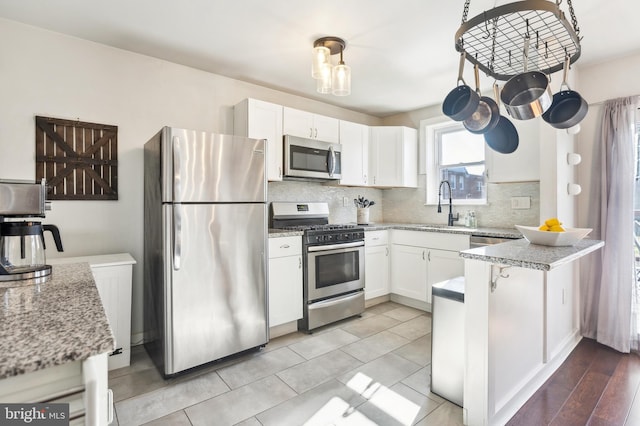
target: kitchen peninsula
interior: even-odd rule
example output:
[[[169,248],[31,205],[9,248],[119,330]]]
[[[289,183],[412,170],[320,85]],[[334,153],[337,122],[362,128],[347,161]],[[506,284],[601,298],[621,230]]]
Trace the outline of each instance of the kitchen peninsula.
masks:
[[[579,332],[579,280],[576,261],[604,246],[603,241],[586,239],[579,241],[575,246],[551,247],[531,244],[524,239],[500,244],[467,250],[460,253],[465,260],[465,325],[466,329],[463,414],[466,425],[504,425],[513,415],[562,363],[581,339]]]
[[[54,265],[49,279],[0,282],[0,295],[3,301],[0,310],[3,325],[0,329],[0,400],[5,403],[45,402],[70,404],[71,424],[85,424],[107,425],[110,414],[107,386],[107,354],[114,349],[114,339],[88,262],[61,265]]]

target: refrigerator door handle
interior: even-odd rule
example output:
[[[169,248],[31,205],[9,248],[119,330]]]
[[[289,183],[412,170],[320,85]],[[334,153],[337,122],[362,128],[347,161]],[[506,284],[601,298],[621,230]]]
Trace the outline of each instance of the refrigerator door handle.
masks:
[[[176,271],[180,270],[181,266],[181,248],[182,244],[181,239],[181,204],[174,204],[173,209],[173,267]]]
[[[182,201],[180,197],[180,192],[181,172],[180,168],[181,162],[180,151],[179,147],[180,139],[178,136],[173,136],[172,141],[172,152],[173,174],[174,177],[173,182],[173,202],[178,202]]]

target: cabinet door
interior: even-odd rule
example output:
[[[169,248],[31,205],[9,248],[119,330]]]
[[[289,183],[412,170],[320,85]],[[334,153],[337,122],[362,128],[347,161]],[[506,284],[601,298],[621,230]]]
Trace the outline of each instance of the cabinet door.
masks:
[[[408,246],[393,244],[391,252],[391,292],[400,295],[425,302],[427,301],[427,249],[422,247]]]
[[[283,133],[287,135],[292,135],[305,138],[317,139],[321,141],[339,143],[339,120],[334,118],[324,116],[315,114],[309,112],[287,107],[283,107]]]
[[[339,133],[340,137],[340,143],[342,147],[341,157],[342,163],[342,177],[339,184],[346,185],[366,186],[368,170],[369,131],[368,126],[356,123],[344,121],[340,121]]]
[[[306,138],[314,138],[314,125],[313,114],[308,112],[295,109],[294,108],[284,107],[283,110],[283,134],[296,136]]]
[[[432,303],[432,296],[431,291],[433,284],[437,283],[460,276],[464,276],[464,259],[459,256],[459,252],[453,251],[433,249],[429,249],[427,255],[428,260],[427,277],[427,302]]]
[[[267,172],[267,177],[269,181],[281,181],[283,172],[283,106],[254,99],[248,99],[236,106],[234,112],[234,134],[254,138],[267,140],[267,153],[268,157]]]
[[[402,156],[400,135],[395,127],[371,127],[369,146],[370,160],[370,172],[371,184],[375,186],[400,186],[402,182]]]
[[[338,143],[340,142],[339,135],[339,126],[340,120],[330,117],[319,115],[313,115],[314,133],[314,139],[316,139],[327,142]]]
[[[389,250],[388,245],[379,245],[381,246],[365,247],[365,300],[389,294]]]
[[[298,256],[289,256],[269,259],[269,326],[272,327],[300,319],[303,315],[302,307],[303,303],[302,262],[302,258],[299,254]]]
[[[370,128],[369,153],[369,184],[373,186],[386,187],[417,187],[417,131],[411,128],[396,126],[377,126]]]
[[[118,265],[116,266],[93,266],[92,271],[97,288],[116,342],[116,350],[108,359],[109,370],[116,369],[130,365],[131,308],[132,290],[132,265]]]

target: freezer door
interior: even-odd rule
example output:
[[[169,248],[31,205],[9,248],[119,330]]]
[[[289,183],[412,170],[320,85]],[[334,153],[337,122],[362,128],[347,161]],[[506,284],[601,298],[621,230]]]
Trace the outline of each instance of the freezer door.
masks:
[[[163,180],[162,184],[163,202],[265,202],[267,185],[265,175],[266,160],[265,149],[265,140],[251,139],[237,136],[216,134],[198,131],[165,127],[161,133],[162,170]]]
[[[266,239],[267,213],[266,204],[211,204],[205,205],[164,205],[165,229],[165,274],[167,281],[165,288],[165,374],[168,375],[252,348],[266,344],[268,340],[266,272]]]

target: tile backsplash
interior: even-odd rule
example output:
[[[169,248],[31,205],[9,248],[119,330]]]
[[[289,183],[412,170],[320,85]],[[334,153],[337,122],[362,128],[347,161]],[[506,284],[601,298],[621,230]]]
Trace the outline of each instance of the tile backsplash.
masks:
[[[332,183],[299,181],[270,182],[268,188],[268,200],[298,202],[320,201],[329,203],[330,223],[356,223],[356,208],[352,201],[359,196],[375,201],[375,205],[370,208],[370,221],[374,223],[386,222],[397,223],[413,223],[446,224],[448,207],[443,207],[443,212],[438,215],[435,205],[425,205],[425,175],[419,175],[419,188],[404,188],[384,189],[357,187],[343,187]],[[540,198],[540,187],[539,182],[488,184],[488,204],[471,206],[454,205],[454,213],[459,211],[461,221],[455,224],[463,225],[462,220],[466,210],[475,210],[479,227],[489,227],[512,228],[515,224],[536,226],[539,222]],[[531,209],[511,209],[511,197],[529,196],[531,200]]]

